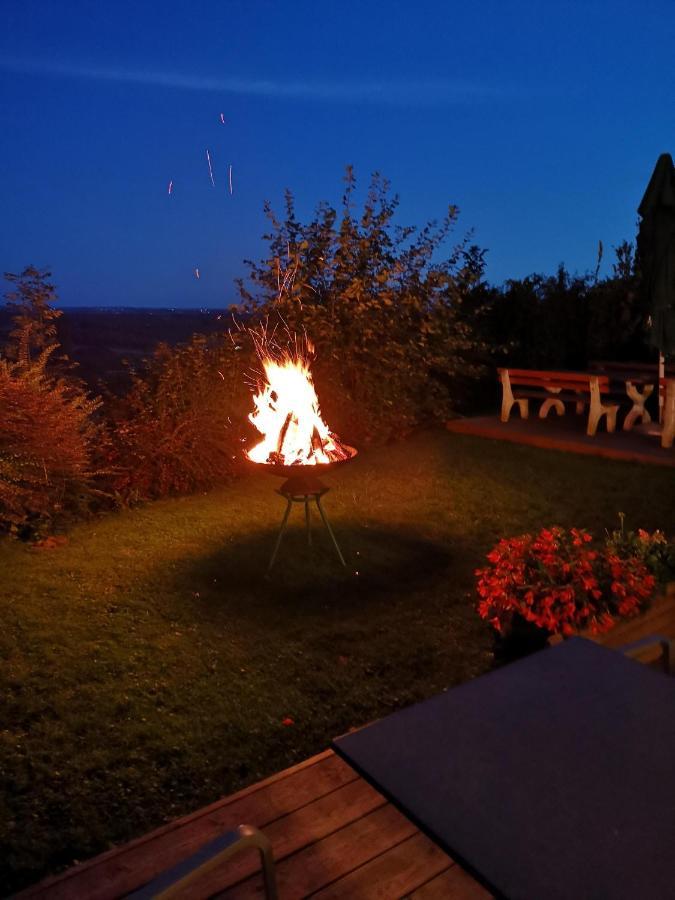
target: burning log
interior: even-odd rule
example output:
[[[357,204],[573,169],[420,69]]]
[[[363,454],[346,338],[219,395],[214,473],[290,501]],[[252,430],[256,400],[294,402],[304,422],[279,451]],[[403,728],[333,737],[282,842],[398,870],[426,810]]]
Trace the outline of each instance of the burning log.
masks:
[[[289,427],[293,418],[293,412],[289,412],[279,433],[276,451],[277,455],[283,458],[283,447]]]
[[[311,452],[316,452],[320,453],[324,452],[325,447],[325,443],[321,437],[316,426],[314,426],[311,437]]]

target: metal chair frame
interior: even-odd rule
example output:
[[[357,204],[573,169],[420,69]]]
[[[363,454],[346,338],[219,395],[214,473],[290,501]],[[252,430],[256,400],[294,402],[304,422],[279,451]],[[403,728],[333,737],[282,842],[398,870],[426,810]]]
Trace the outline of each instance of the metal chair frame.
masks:
[[[205,874],[233,856],[252,847],[259,851],[265,891],[266,900],[278,900],[278,895],[272,849],[270,842],[266,836],[254,826],[240,825],[237,829],[220,836],[201,847],[196,853],[160,874],[150,882],[128,896],[126,900],[179,900],[190,886],[199,881]]]

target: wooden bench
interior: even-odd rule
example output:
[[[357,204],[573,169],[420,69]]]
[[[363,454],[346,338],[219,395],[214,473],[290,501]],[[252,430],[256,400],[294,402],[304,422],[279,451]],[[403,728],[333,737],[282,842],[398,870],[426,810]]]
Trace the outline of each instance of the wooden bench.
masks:
[[[529,399],[542,399],[539,411],[539,418],[545,418],[553,408],[559,416],[565,413],[564,402],[569,401],[574,402],[577,414],[583,414],[587,401],[589,405],[587,434],[593,437],[602,418],[606,417],[607,432],[615,431],[618,404],[603,404],[601,397],[610,393],[610,381],[607,375],[589,373],[501,368],[498,371],[502,386],[501,422],[508,422],[513,405],[518,405],[522,418],[527,419],[529,415]]]

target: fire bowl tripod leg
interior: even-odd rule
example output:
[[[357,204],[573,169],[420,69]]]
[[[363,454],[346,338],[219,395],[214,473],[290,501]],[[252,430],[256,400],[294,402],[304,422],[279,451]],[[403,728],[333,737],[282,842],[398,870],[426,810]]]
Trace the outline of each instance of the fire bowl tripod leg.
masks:
[[[268,567],[268,571],[270,571],[274,565],[282,539],[285,530],[292,505],[291,499],[287,499],[287,505],[272,553]]]
[[[307,542],[308,546],[312,547],[312,539],[311,526],[310,515],[309,498],[306,497],[304,501],[305,511],[306,530],[307,536]]]
[[[321,501],[318,495],[315,500],[325,527],[329,534],[342,566],[346,567],[346,563],[340,549],[327,517],[322,506]]]

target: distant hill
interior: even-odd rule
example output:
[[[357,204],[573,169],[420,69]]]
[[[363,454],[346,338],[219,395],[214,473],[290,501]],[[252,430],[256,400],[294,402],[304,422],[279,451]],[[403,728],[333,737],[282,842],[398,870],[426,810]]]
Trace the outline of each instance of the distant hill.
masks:
[[[58,321],[59,339],[66,354],[79,364],[79,374],[95,389],[101,381],[114,390],[122,388],[128,381],[127,368],[122,361],[137,364],[150,354],[158,343],[163,342],[172,345],[188,342],[195,333],[208,335],[228,330],[232,324],[231,313],[225,309],[170,309],[118,307],[62,307],[63,315]],[[0,308],[0,345],[4,342],[12,325],[8,311],[3,304]]]

